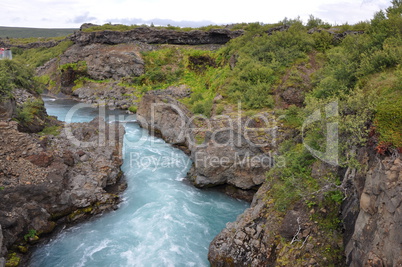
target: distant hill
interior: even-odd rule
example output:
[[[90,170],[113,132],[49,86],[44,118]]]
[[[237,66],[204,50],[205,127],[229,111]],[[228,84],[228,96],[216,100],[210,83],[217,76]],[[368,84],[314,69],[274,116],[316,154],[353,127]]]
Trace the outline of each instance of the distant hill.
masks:
[[[6,38],[4,37],[15,38],[20,38],[43,37],[57,37],[66,36],[73,33],[75,31],[79,29],[67,29],[63,28],[63,29],[60,28],[56,29],[44,28],[33,28],[11,27],[6,27],[0,26],[0,38]]]

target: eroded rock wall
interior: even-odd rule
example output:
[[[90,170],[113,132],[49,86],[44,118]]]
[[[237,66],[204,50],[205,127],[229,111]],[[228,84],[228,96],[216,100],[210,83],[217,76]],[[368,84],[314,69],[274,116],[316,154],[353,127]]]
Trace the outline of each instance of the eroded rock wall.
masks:
[[[277,126],[274,122],[273,114],[263,114],[267,119],[268,125],[261,126],[263,119],[252,119],[240,116],[233,118],[226,116],[207,119],[193,116],[184,105],[175,99],[169,91],[151,91],[144,95],[138,107],[137,117],[141,126],[147,129],[152,133],[160,134],[168,143],[186,147],[194,164],[188,176],[197,187],[208,187],[220,185],[229,185],[242,190],[254,190],[251,196],[266,178],[264,173],[272,167],[276,144],[272,142],[262,145],[262,136],[269,141],[274,140],[273,135]],[[254,127],[255,132],[250,131],[250,127]]]
[[[70,38],[73,42],[81,46],[97,43],[106,44],[110,45],[115,44],[128,43],[138,41],[150,44],[171,44],[190,45],[213,44],[224,44],[232,39],[240,36],[244,33],[242,30],[232,31],[228,29],[213,29],[209,31],[191,30],[193,31],[179,31],[164,29],[160,29],[148,27],[140,27],[127,31],[104,31],[88,32],[78,31],[73,34]]]
[[[365,150],[360,152],[360,158],[363,168],[359,171],[351,170],[349,173],[349,193],[350,197],[345,202],[344,208],[342,213],[348,235],[345,235],[345,250],[348,266],[402,266],[402,162],[400,154],[385,157],[376,155]]]
[[[99,213],[105,210],[114,209],[119,201],[118,196],[107,192],[108,186],[118,184],[121,177],[120,165],[122,165],[121,152],[124,129],[121,125],[105,123],[102,119],[96,119],[89,123],[68,124],[58,137],[50,136],[42,137],[32,134],[23,133],[18,131],[16,122],[0,121],[0,196],[0,223],[4,237],[1,257],[11,245],[24,243],[24,236],[33,230],[36,235],[50,233],[58,223],[64,223],[77,220],[84,216]],[[118,191],[125,189],[123,184]]]

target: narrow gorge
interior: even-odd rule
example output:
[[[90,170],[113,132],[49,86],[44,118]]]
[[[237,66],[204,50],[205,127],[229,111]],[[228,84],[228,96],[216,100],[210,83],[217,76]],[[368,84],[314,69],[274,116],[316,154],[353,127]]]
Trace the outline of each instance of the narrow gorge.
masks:
[[[401,107],[402,65],[401,31],[393,26],[401,22],[399,1],[369,22],[332,27],[312,21],[306,24],[290,20],[271,25],[255,23],[188,29],[169,27],[83,24],[81,29],[63,40],[18,44],[1,40],[2,45],[12,49],[15,59],[1,61],[0,69],[9,75],[1,88],[0,119],[0,266],[141,266],[402,266],[402,111]],[[27,64],[36,67],[36,73],[30,73]]]

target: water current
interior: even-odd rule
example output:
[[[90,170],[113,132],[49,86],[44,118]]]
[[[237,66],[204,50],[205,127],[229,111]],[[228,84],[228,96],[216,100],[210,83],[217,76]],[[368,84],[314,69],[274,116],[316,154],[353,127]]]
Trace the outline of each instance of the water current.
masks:
[[[191,160],[184,153],[161,140],[148,134],[136,124],[132,116],[128,118],[124,111],[106,111],[105,116],[111,120],[130,121],[126,123],[123,149],[124,163],[122,168],[129,187],[122,195],[123,200],[118,210],[97,217],[85,223],[65,229],[47,243],[38,248],[33,254],[30,266],[37,267],[49,267],[64,266],[68,267],[91,266],[97,267],[108,266],[209,266],[207,256],[209,243],[224,228],[226,223],[232,221],[248,207],[248,203],[231,198],[219,192],[196,189],[184,178],[191,165]],[[57,116],[59,120],[66,120],[66,115],[77,102],[70,100],[59,100],[44,98],[46,108],[49,115]],[[71,117],[73,122],[86,122],[101,114],[95,108],[78,108]]]

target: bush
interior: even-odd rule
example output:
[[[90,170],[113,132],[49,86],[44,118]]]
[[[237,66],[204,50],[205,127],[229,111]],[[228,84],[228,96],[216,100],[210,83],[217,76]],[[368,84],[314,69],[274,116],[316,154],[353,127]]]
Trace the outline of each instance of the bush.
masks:
[[[34,100],[29,100],[23,103],[22,107],[21,107],[17,109],[17,113],[16,120],[22,123],[29,123],[33,121],[34,117],[38,114],[44,109],[44,105],[43,101],[39,98]]]
[[[131,106],[127,109],[131,112],[136,113],[138,108],[137,106],[133,105]]]
[[[25,61],[30,67],[35,68],[41,66],[51,59],[52,59],[59,56],[67,50],[74,43],[71,41],[62,41],[64,42],[60,42],[57,46],[49,48],[34,48],[25,50],[23,53],[15,57],[15,59],[21,59]]]
[[[195,114],[201,114],[207,117],[210,117],[211,115],[212,108],[213,104],[213,101],[208,99],[206,100],[195,102],[193,106],[192,107],[192,112]]]
[[[402,104],[402,91],[395,91],[386,95],[382,95],[381,99],[376,108],[376,112],[375,116],[374,123],[376,130],[379,134],[379,143],[387,144],[391,147],[398,148],[402,148]]]
[[[38,85],[34,79],[34,73],[32,68],[27,67],[27,65],[17,60],[0,60],[0,96],[10,96],[11,91],[16,88],[21,88],[26,89],[32,92],[38,91]]]
[[[275,207],[280,211],[284,211],[292,204],[308,196],[310,192],[315,192],[318,188],[318,183],[311,176],[311,166],[315,159],[304,147],[302,144],[295,144],[291,141],[282,144],[280,149],[282,152],[285,159],[286,166],[276,166],[267,173],[268,181],[271,181],[272,187],[271,193],[275,200]]]

